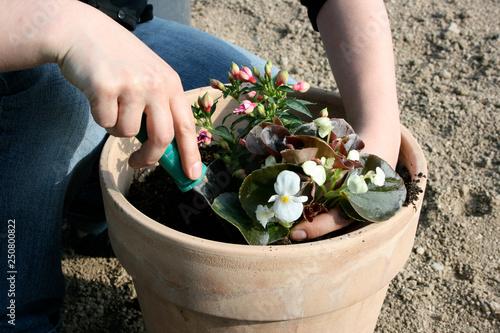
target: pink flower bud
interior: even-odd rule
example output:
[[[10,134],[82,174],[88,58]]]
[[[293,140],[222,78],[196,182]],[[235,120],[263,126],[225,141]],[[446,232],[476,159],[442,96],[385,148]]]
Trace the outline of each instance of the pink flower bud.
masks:
[[[281,69],[277,75],[276,86],[278,86],[278,87],[284,84],[288,81],[289,75],[287,70],[283,69],[282,71]]]
[[[221,147],[222,148],[226,150],[230,150],[228,142],[223,139],[222,138],[219,142],[219,143]]]
[[[226,87],[218,80],[214,79],[210,79],[210,86],[215,89],[222,90],[220,91],[225,91],[226,89]]]
[[[246,99],[251,101],[254,100],[255,97],[257,93],[256,91],[252,91],[250,92],[246,94],[245,93],[245,97]],[[259,95],[256,100],[259,101],[261,101],[263,98],[263,96],[261,95]]]
[[[199,102],[200,102],[200,106],[207,112],[210,112],[214,101],[211,95],[207,92],[201,99]]]
[[[242,180],[246,178],[247,174],[245,170],[243,169],[240,169],[236,170],[233,174],[233,176],[237,178]]]
[[[230,69],[231,73],[235,80],[237,80],[239,79],[240,71],[239,67],[238,67],[233,61]]]
[[[239,74],[240,80],[243,82],[249,82],[253,84],[256,82],[256,78],[252,76],[254,75],[253,74],[249,67],[242,66],[242,68]]]
[[[214,79],[210,79],[210,86],[215,89],[218,89],[218,85],[217,84],[218,80]]]
[[[265,109],[264,105],[260,104],[257,107],[257,112],[261,115],[265,115]]]
[[[256,107],[256,103],[252,103],[251,101],[245,100],[240,106],[233,111],[233,113],[238,114],[248,114],[252,113],[255,107]]]
[[[226,89],[226,87],[222,82],[218,81],[217,86],[218,84],[218,89],[222,91],[225,91]]]
[[[305,81],[302,81],[297,84],[294,84],[292,87],[294,90],[299,92],[303,93],[308,91],[310,87],[310,85],[309,83]]]
[[[246,140],[244,139],[240,139],[239,143],[244,147],[246,147]]]
[[[327,108],[325,108],[321,110],[320,113],[320,117],[327,117],[329,116]]]
[[[245,93],[245,98],[248,100],[253,100],[253,99],[257,93],[256,91],[252,91],[248,92],[246,95]]]

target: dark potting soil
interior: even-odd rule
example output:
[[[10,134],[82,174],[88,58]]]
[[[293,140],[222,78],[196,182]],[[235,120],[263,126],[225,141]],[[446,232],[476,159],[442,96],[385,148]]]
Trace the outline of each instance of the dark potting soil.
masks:
[[[136,176],[130,187],[127,199],[141,212],[152,219],[168,227],[181,232],[206,239],[229,243],[247,244],[237,229],[228,223],[221,221],[211,209],[192,191],[184,193],[180,191],[171,177],[163,168],[157,167],[140,181]],[[398,166],[396,170],[403,179],[407,190],[407,196],[403,206],[413,205],[422,191],[418,184],[420,178],[425,176],[421,174],[412,176],[406,168]],[[326,239],[353,232],[366,224],[362,222],[355,222],[346,228],[325,235],[315,240]],[[213,159],[213,152],[211,146],[201,150],[203,161],[208,165]],[[292,244],[292,240],[286,239],[272,245],[281,245]]]

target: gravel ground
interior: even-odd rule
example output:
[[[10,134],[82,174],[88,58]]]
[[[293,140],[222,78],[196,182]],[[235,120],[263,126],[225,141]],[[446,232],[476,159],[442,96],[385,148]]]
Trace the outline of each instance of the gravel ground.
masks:
[[[500,2],[496,0],[418,0],[386,1],[392,26],[397,70],[399,97],[402,121],[419,141],[428,160],[428,187],[413,252],[406,266],[392,282],[382,309],[376,332],[500,332],[500,264],[499,251],[500,217],[499,94]],[[319,36],[310,26],[305,9],[295,0],[236,0],[230,1],[192,0],[192,25],[235,43],[288,70],[296,79],[309,81],[313,86],[336,90]],[[64,309],[64,332],[145,332],[130,278],[116,259],[93,258],[78,256],[67,248],[63,254],[63,270],[67,279],[67,299]]]

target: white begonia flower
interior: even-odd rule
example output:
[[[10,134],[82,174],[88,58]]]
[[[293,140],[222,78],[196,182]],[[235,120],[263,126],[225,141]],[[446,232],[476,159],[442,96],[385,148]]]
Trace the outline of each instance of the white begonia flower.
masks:
[[[304,171],[304,173],[311,177],[313,181],[317,183],[319,186],[323,185],[326,180],[326,173],[325,169],[322,165],[318,165],[315,161],[307,161],[302,164],[302,167]]]
[[[363,179],[358,175],[357,174],[353,174],[348,178],[347,183],[348,188],[351,193],[358,194],[364,193],[368,191],[368,187],[364,179]]]
[[[371,170],[366,173],[363,177],[366,179],[367,178],[369,178],[373,184],[379,186],[383,186],[385,182],[385,174],[381,168],[380,167],[376,167],[376,171]]]
[[[266,226],[275,216],[273,209],[269,207],[261,205],[258,205],[256,211],[256,216],[257,220],[261,223],[264,228],[266,228]]]
[[[270,155],[266,158],[265,163],[266,168],[268,166],[272,166],[276,164],[277,163],[275,157],[271,155]]]
[[[319,130],[319,136],[322,138],[328,136],[333,128],[331,121],[328,117],[319,117],[321,118],[314,119],[313,122],[318,126]]]
[[[274,187],[277,194],[270,197],[269,202],[274,202],[273,208],[275,216],[281,221],[287,223],[293,222],[300,217],[303,211],[303,203],[308,200],[308,196],[296,196],[300,190],[300,177],[295,173],[284,169],[277,177]]]
[[[383,186],[385,182],[385,177],[386,177],[384,172],[380,167],[376,167],[376,173],[372,176],[370,177],[371,181],[374,185],[381,186]]]
[[[359,161],[360,157],[360,155],[359,151],[355,150],[352,150],[348,153],[347,158],[347,159],[355,161]]]

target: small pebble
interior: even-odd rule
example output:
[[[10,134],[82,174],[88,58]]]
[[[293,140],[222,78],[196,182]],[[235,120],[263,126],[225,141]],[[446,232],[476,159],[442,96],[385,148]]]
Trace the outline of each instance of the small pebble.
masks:
[[[483,313],[487,313],[490,312],[490,308],[486,302],[482,300],[480,302],[480,309]]]
[[[459,190],[460,195],[463,197],[467,196],[467,193],[468,195],[470,189],[468,185],[464,184],[463,184]]]
[[[444,266],[441,264],[437,263],[433,263],[431,266],[434,270],[440,272],[438,271],[442,271],[444,270]]]
[[[422,247],[417,247],[416,252],[417,254],[422,255],[425,253],[425,249]]]
[[[492,301],[489,304],[489,306],[493,315],[496,319],[500,319],[500,304],[496,302]]]
[[[440,77],[445,80],[447,80],[451,79],[452,76],[450,72],[446,70],[442,70],[439,74],[439,78]]]
[[[448,28],[447,31],[454,33],[459,34],[460,32],[458,25],[454,22],[452,22]]]

